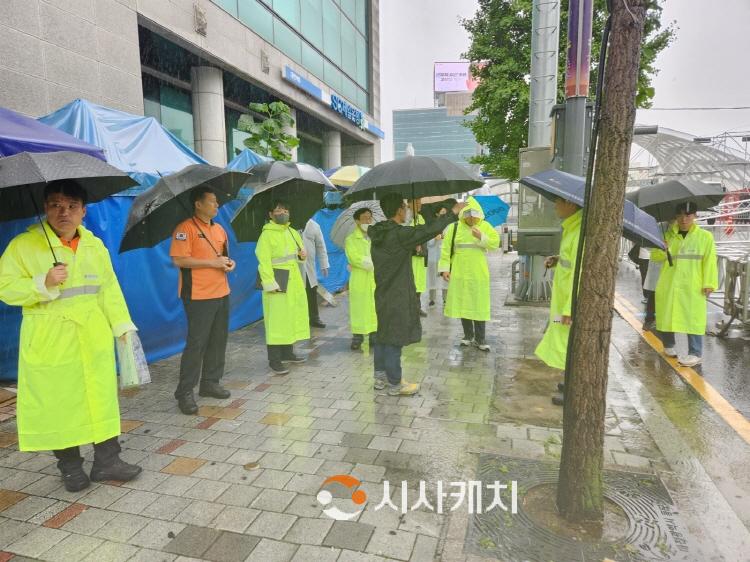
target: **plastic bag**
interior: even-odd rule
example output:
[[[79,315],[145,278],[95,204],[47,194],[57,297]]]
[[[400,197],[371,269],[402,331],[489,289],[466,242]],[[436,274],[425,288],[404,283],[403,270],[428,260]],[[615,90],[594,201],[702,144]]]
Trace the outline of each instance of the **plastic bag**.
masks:
[[[128,332],[121,337],[116,338],[116,347],[118,364],[119,380],[119,385],[121,389],[147,384],[151,382],[150,374],[144,351],[143,350],[140,339],[136,332]]]

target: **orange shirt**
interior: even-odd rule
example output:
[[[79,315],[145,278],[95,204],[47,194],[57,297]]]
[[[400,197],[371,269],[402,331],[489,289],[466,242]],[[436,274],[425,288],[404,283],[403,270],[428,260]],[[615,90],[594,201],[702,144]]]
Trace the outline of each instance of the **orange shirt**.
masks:
[[[77,234],[74,238],[69,241],[59,238],[59,239],[63,246],[70,248],[73,252],[74,253],[76,253],[80,238]]]
[[[179,224],[173,232],[170,250],[170,257],[190,257],[198,259],[212,259],[217,257],[217,252],[221,255],[226,255],[228,241],[226,233],[222,226],[214,222],[206,223],[197,218],[190,218]],[[207,267],[205,268],[180,268],[178,293],[181,298],[191,300],[202,300],[225,297],[230,291],[226,273],[220,269]]]

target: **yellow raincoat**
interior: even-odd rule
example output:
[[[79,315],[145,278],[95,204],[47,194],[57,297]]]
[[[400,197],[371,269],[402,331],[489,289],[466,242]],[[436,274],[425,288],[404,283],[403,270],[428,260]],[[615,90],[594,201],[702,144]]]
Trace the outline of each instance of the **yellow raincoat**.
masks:
[[[360,334],[365,335],[377,331],[377,319],[375,307],[375,285],[374,270],[370,252],[371,242],[358,226],[354,231],[347,236],[345,243],[345,251],[348,262],[351,267],[351,273],[349,283],[349,295],[350,321],[352,334]]]
[[[412,267],[415,285],[417,293],[421,293],[426,292],[427,268],[424,256],[412,256]],[[417,226],[424,225],[425,221],[422,215],[418,213],[416,219],[416,225],[413,219],[404,224],[404,226]]]
[[[19,352],[18,401],[17,405],[19,446],[21,451],[55,450],[90,443],[98,443],[121,434],[114,347],[114,338],[137,329],[132,322],[107,250],[102,242],[82,226],[78,228],[79,240],[77,251],[64,246],[50,228],[46,226],[57,260],[67,264],[68,280],[57,288],[47,289],[44,279],[52,265],[52,257],[40,225],[35,225],[12,240],[0,260],[0,299],[10,305],[23,307]]]
[[[500,241],[498,234],[492,226],[484,220],[484,215],[479,205],[474,198],[470,198],[462,213],[469,209],[479,210],[482,220],[475,225],[483,234],[480,240],[474,237],[470,227],[462,220],[445,228],[440,260],[438,264],[438,272],[451,272],[444,315],[448,317],[484,321],[490,320],[490,277],[486,254],[489,251],[498,249]],[[451,245],[455,248],[451,267]]]
[[[271,345],[288,345],[300,340],[309,339],[310,333],[307,297],[299,266],[305,260],[299,260],[298,251],[304,247],[299,233],[288,225],[282,225],[271,222],[264,225],[261,235],[257,243],[255,253],[259,263],[258,269],[263,287],[262,299],[266,337],[266,344]],[[286,292],[273,292],[279,288],[275,280],[273,269],[284,269],[289,271],[288,286]]]
[[[553,282],[549,322],[543,337],[534,353],[549,366],[561,370],[565,369],[568,342],[571,327],[559,323],[562,316],[571,316],[573,280],[580,234],[582,214],[580,210],[562,222],[562,236],[558,263],[556,267]]]
[[[694,224],[684,239],[680,234],[678,224],[673,224],[665,235],[672,258],[673,266],[663,263],[656,289],[656,315],[657,331],[701,335],[705,334],[707,321],[707,300],[701,289],[708,288],[715,290],[718,286],[716,249],[712,234]],[[661,262],[667,261],[666,252],[659,250],[651,250],[651,260]]]

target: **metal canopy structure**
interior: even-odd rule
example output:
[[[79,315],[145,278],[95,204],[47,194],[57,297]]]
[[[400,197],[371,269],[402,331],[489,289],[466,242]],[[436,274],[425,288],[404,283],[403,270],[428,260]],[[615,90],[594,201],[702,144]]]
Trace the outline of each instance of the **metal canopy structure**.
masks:
[[[658,132],[654,134],[643,134],[634,136],[633,143],[641,149],[632,151],[631,161],[642,161],[647,153],[653,158],[646,167],[636,167],[632,171],[640,170],[642,174],[631,174],[641,177],[632,182],[634,186],[665,181],[673,177],[683,177],[721,185],[728,192],[747,189],[750,184],[750,162],[747,151],[747,141],[740,143],[749,134],[727,133],[713,137],[698,138],[683,132],[659,127]]]

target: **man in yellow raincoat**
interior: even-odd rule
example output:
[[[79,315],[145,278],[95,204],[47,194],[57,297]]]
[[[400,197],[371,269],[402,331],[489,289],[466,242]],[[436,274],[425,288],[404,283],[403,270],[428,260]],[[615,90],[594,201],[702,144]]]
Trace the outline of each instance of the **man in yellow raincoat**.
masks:
[[[415,248],[412,258],[412,268],[416,290],[420,304],[420,316],[426,317],[427,314],[422,307],[421,302],[421,294],[427,290],[427,272],[426,249],[425,245],[420,245]],[[407,200],[407,214],[404,226],[412,227],[425,225],[425,219],[420,213],[422,204],[420,199]]]
[[[697,209],[694,203],[684,203],[676,208],[676,220],[664,236],[673,263],[663,263],[656,289],[656,324],[662,340],[665,354],[670,357],[676,357],[675,344],[675,333],[688,334],[688,355],[679,359],[680,365],[695,366],[701,363],[703,340],[707,323],[707,298],[718,286],[717,264],[715,243],[712,234],[695,224]],[[667,252],[652,249],[651,260],[658,262],[667,262]]]
[[[568,342],[572,320],[572,304],[573,280],[576,263],[582,216],[582,211],[578,206],[571,202],[558,198],[555,202],[555,212],[562,221],[562,234],[559,255],[547,259],[545,263],[546,268],[555,268],[548,326],[541,341],[535,350],[535,354],[550,367],[561,370],[565,370]],[[552,397],[552,402],[557,405],[563,405],[562,393]],[[557,389],[563,392],[565,387],[560,382]]]
[[[485,328],[486,323],[490,318],[490,277],[486,253],[499,248],[499,235],[491,225],[484,220],[484,214],[478,202],[472,197],[468,200],[467,205],[461,212],[461,220],[448,226],[445,231],[438,271],[448,283],[447,301],[444,311],[445,317],[461,319],[464,335],[461,341],[462,346],[476,345],[481,351],[489,351],[491,347],[486,343]]]
[[[345,243],[345,251],[351,272],[349,283],[350,324],[353,336],[352,337],[351,350],[359,350],[364,340],[364,335],[369,335],[371,345],[373,335],[377,330],[377,317],[375,307],[375,286],[374,269],[370,251],[371,244],[366,232],[373,220],[372,212],[366,208],[360,208],[355,211],[353,215],[356,227],[354,231],[347,236]]]
[[[294,355],[293,345],[296,341],[310,339],[310,332],[308,302],[299,264],[304,264],[306,256],[302,239],[297,231],[290,226],[289,204],[280,200],[274,202],[269,213],[270,221],[264,225],[261,235],[257,243],[255,253],[259,263],[258,269],[263,289],[262,297],[265,329],[269,363],[272,370],[277,374],[286,374],[290,371],[282,363],[302,363],[307,359]],[[275,270],[288,272],[276,276]]]
[[[80,491],[90,485],[89,476],[83,471],[79,445],[93,443],[95,454],[90,479],[95,481],[116,480],[127,481],[138,475],[142,468],[120,460],[118,437],[121,433],[114,348],[114,338],[135,330],[104,244],[82,225],[86,210],[86,192],[76,183],[69,181],[52,182],[46,187],[44,207],[47,218],[43,225],[35,224],[12,240],[0,259],[0,299],[10,305],[23,307],[19,352],[17,420],[20,451],[53,450],[67,491]],[[55,265],[42,227],[46,230],[59,265]]]

